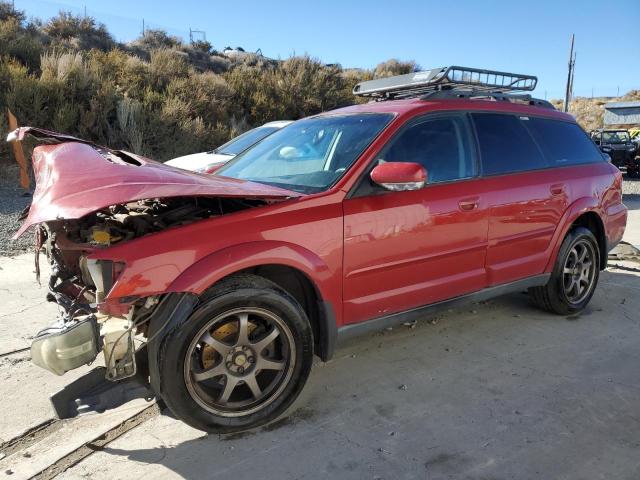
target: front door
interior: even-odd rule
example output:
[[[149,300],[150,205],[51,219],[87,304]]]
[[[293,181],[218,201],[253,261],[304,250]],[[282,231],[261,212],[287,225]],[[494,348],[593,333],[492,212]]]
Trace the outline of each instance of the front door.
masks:
[[[422,164],[427,170],[428,184],[420,190],[399,192],[387,191],[373,184],[367,175],[344,205],[344,317],[346,323],[354,323],[406,310],[479,290],[486,286],[485,261],[488,224],[487,204],[477,178],[476,158],[466,116],[451,113],[429,115],[409,122],[377,155],[372,167],[380,162],[414,162]]]

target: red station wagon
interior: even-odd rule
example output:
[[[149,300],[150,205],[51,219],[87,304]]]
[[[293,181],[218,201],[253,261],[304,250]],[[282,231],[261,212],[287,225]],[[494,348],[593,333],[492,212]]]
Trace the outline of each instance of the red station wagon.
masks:
[[[52,268],[48,298],[58,303],[64,313],[57,323],[37,335],[32,346],[32,361],[58,375],[94,360],[102,350],[107,380],[137,379],[150,386],[177,417],[200,430],[230,433],[264,424],[281,415],[301,391],[311,370],[313,354],[329,361],[338,342],[357,333],[382,329],[464,301],[473,301],[527,289],[533,304],[562,316],[583,310],[592,296],[609,250],[622,239],[627,211],[622,202],[621,174],[602,154],[571,116],[519,92],[535,89],[536,77],[455,66],[360,83],[353,92],[373,101],[299,120],[266,138],[211,176],[181,171],[130,153],[108,149],[68,136],[26,127],[9,135],[18,140],[28,133],[49,143],[36,148],[32,158],[38,186],[21,232],[36,224],[37,248],[45,248]],[[143,348],[136,348],[135,338],[147,339]]]

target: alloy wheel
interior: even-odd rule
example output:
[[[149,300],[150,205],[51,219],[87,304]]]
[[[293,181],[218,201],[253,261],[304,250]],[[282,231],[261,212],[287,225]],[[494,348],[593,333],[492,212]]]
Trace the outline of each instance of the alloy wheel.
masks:
[[[569,303],[574,304],[578,304],[584,300],[590,293],[593,287],[596,275],[596,252],[592,243],[584,239],[575,243],[571,248],[565,260],[563,271],[563,283],[564,293]]]
[[[184,369],[185,379],[188,392],[197,403],[210,412],[224,416],[236,416],[249,415],[266,407],[281,393],[291,377],[295,361],[295,345],[291,331],[282,318],[267,310],[256,308],[239,308],[224,313],[209,321],[195,336],[188,349]]]

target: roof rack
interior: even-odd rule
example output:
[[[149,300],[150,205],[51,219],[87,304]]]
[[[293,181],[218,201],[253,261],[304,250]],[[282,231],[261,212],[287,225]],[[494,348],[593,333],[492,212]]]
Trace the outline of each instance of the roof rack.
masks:
[[[518,91],[533,91],[537,84],[537,77],[528,75],[456,66],[451,66],[362,82],[357,84],[353,90],[354,95],[368,97],[376,99],[394,99],[420,96],[430,92],[459,89],[465,87],[479,93],[489,93],[493,94]]]

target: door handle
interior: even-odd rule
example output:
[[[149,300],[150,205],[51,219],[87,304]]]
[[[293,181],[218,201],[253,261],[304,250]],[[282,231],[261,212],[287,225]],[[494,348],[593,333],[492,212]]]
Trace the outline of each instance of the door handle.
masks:
[[[475,210],[478,206],[479,198],[477,197],[473,197],[475,198],[469,198],[460,200],[459,203],[459,208],[463,211],[470,211]]]
[[[554,184],[550,186],[550,191],[552,195],[562,195],[565,191],[565,185],[563,184]]]

